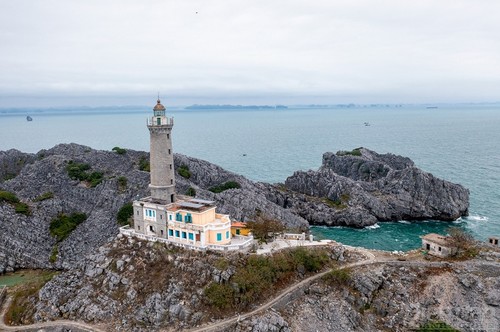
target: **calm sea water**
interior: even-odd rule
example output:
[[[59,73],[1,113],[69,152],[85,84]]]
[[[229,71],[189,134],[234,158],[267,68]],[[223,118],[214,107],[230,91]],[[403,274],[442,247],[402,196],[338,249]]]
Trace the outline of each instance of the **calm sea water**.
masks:
[[[491,235],[500,235],[500,153],[498,147],[500,140],[500,106],[440,106],[437,110],[423,107],[382,107],[332,108],[324,109],[292,108],[285,110],[196,110],[166,109],[175,120],[173,135],[174,151],[210,161],[253,180],[271,182],[282,182],[296,170],[317,169],[321,164],[322,154],[327,151],[348,150],[362,146],[383,153],[389,152],[409,157],[422,169],[447,180],[464,185],[471,190],[470,216],[453,223],[426,222],[412,223],[384,223],[361,230],[338,228],[312,227],[313,234],[321,238],[332,238],[348,244],[391,250],[406,250],[417,247],[420,241],[418,236],[430,232],[444,233],[451,224],[463,227],[482,240]],[[61,143],[74,142],[109,151],[115,146],[147,151],[149,147],[149,136],[146,126],[146,117],[150,115],[150,109],[143,109],[121,111],[115,110],[83,111],[26,110],[15,113],[0,112],[0,151],[14,148],[31,153]],[[33,122],[26,122],[27,113],[33,117]],[[364,122],[369,122],[372,126],[364,126]]]

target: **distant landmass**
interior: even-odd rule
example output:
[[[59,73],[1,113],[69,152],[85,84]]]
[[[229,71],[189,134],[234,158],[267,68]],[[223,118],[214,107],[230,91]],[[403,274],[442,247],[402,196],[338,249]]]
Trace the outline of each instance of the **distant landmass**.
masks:
[[[288,107],[284,105],[232,105],[228,104],[222,105],[217,104],[215,105],[201,105],[196,104],[189,106],[185,107],[185,109],[215,109],[234,110],[251,109],[249,110],[262,109],[287,109]]]

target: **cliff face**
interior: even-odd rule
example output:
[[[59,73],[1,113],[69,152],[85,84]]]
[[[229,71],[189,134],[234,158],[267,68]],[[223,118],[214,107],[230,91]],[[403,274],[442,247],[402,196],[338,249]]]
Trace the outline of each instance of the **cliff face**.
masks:
[[[415,167],[413,162],[407,158],[390,154],[381,155],[367,149],[361,148],[356,150],[358,155],[338,155],[326,152],[323,157],[323,163],[318,171],[298,171],[286,180],[285,187],[293,193],[303,193],[303,197],[291,195],[288,200],[288,206],[313,224],[366,226],[379,221],[414,220],[433,219],[451,221],[468,214],[469,200],[469,191],[463,187],[437,178]],[[327,205],[318,210],[313,203],[315,197]]]

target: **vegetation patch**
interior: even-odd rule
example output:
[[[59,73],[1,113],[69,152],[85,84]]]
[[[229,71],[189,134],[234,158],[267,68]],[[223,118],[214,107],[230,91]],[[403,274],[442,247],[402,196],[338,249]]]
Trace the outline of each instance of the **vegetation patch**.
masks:
[[[189,167],[187,165],[183,164],[177,169],[178,174],[183,177],[187,179],[189,179],[191,176],[191,172],[190,174]]]
[[[435,321],[430,321],[421,326],[417,331],[418,332],[461,332],[442,321],[438,321],[434,320]]]
[[[209,188],[209,192],[210,191],[214,193],[220,193],[226,190],[233,189],[237,189],[241,187],[239,183],[235,181],[229,181],[216,186]]]
[[[186,190],[186,195],[194,197],[196,196],[196,191],[193,187],[189,187],[187,191]]]
[[[350,269],[333,269],[325,275],[323,276],[323,280],[327,283],[331,285],[347,285],[351,279],[352,278]]]
[[[255,255],[248,257],[247,261],[237,268],[235,274],[229,279],[227,283],[220,283],[212,282],[205,288],[204,292],[206,303],[212,308],[219,312],[223,312],[230,308],[241,310],[246,309],[252,304],[263,299],[270,294],[275,293],[276,288],[291,281],[298,276],[303,277],[306,273],[317,272],[326,266],[330,261],[328,254],[325,249],[308,249],[300,247],[289,250],[280,252],[272,256]]]
[[[87,215],[84,213],[73,213],[69,216],[65,214],[61,213],[55,218],[51,222],[49,228],[50,234],[56,238],[57,242],[60,242],[67,238],[74,229],[81,223],[87,219]]]
[[[139,170],[143,171],[150,172],[150,161],[145,157],[141,157],[139,160]]]
[[[450,227],[447,231],[451,239],[451,243],[457,247],[457,252],[455,257],[458,259],[468,259],[476,257],[479,253],[480,249],[478,244],[472,235],[461,228],[457,227]]]
[[[14,208],[16,213],[18,213],[26,215],[30,215],[31,211],[29,207],[26,203],[20,202],[19,198],[13,193],[12,193],[8,191],[0,191],[0,202],[5,202],[11,204]]]
[[[351,151],[342,151],[342,150],[337,152],[336,155],[339,156],[345,156],[349,155],[354,156],[362,156],[361,149],[361,147],[354,149]]]
[[[128,180],[125,176],[121,176],[117,178],[119,189],[119,190],[123,191],[126,190],[128,182]]]
[[[261,213],[257,213],[253,221],[247,221],[247,227],[251,230],[254,237],[256,239],[261,243],[266,243],[270,240],[276,235],[284,231],[285,229],[284,225],[279,221]]]
[[[34,202],[39,202],[50,199],[54,197],[54,193],[52,192],[46,192],[36,197],[33,201]]]
[[[92,172],[87,172],[91,168],[89,164],[83,163],[78,163],[73,161],[69,161],[68,166],[67,164],[66,170],[68,174],[71,179],[75,179],[81,181],[85,181],[89,183],[90,187],[95,187],[102,182],[103,178],[103,173],[98,171]]]
[[[51,263],[55,263],[57,261],[58,253],[58,244],[55,244],[52,250],[51,254],[49,258],[49,262]]]
[[[121,155],[126,154],[127,150],[119,147],[117,146],[113,148],[112,147],[112,151],[116,152],[116,153]]]
[[[327,197],[322,198],[322,202],[329,206],[330,207],[335,209],[340,210],[344,209],[348,207],[347,204],[350,199],[350,195],[348,194],[343,194],[337,199],[333,200]]]
[[[57,273],[51,272],[48,273],[44,273],[39,279],[16,288],[12,296],[12,301],[10,306],[5,313],[5,321],[7,324],[14,325],[29,324],[33,322],[32,319],[35,309],[34,303],[37,302],[36,298],[40,289]]]
[[[132,203],[127,203],[121,207],[117,214],[117,218],[118,224],[123,226],[126,225],[130,225],[130,220],[133,215],[133,207]]]

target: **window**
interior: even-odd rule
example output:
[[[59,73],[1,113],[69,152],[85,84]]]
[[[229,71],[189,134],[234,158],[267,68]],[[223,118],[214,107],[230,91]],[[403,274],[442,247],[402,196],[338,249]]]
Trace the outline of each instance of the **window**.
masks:
[[[171,184],[173,184],[173,179],[170,180]]]
[[[153,226],[152,227],[150,224],[149,229],[151,232],[155,232]]]
[[[137,215],[139,215],[139,210],[137,210]]]
[[[236,235],[240,235],[240,229],[236,229]]]
[[[171,171],[172,168],[172,164],[169,165]]]
[[[151,219],[155,219],[156,217],[156,211],[151,209],[145,209],[144,214],[146,218]]]
[[[180,233],[177,229],[175,232],[175,237],[180,237]]]
[[[438,250],[441,251],[443,249],[440,247],[438,247]]]
[[[163,237],[164,233],[164,232],[165,231],[161,230],[161,234]]]
[[[176,213],[176,221],[182,222],[182,214],[178,213]]]
[[[182,238],[185,239],[186,239],[187,235],[186,236],[186,232],[183,231],[182,234]]]
[[[161,125],[161,118],[158,117],[157,120],[157,125]]]
[[[168,231],[168,235],[170,236],[174,236],[172,235],[174,234],[172,229],[169,229]]]
[[[217,233],[217,241],[222,241],[222,233]]]
[[[160,213],[160,219],[162,219],[162,215]]]
[[[171,149],[168,149],[168,154],[171,154]]]
[[[169,219],[171,222],[172,218],[172,215],[169,215]]]
[[[192,223],[192,217],[190,213],[187,213],[184,219],[185,222],[188,223]]]
[[[140,230],[140,226],[138,226],[138,230]]]
[[[194,234],[193,233],[189,233],[188,236],[189,240],[194,240]]]
[[[229,239],[230,235],[230,232],[228,231],[226,231],[226,239]]]

